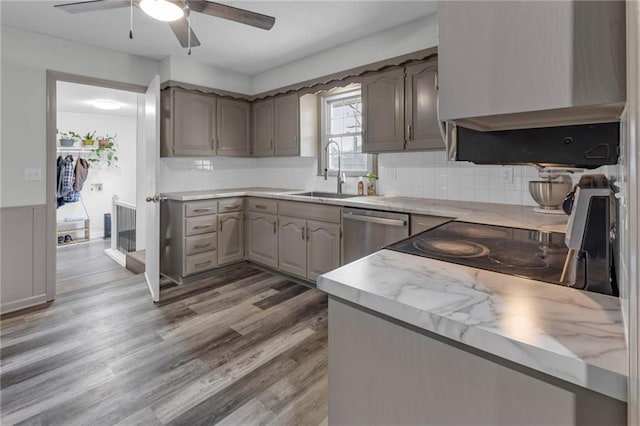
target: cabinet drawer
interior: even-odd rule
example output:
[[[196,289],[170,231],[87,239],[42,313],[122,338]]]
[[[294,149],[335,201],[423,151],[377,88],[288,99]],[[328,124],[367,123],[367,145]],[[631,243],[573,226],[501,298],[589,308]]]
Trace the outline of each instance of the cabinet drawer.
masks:
[[[277,214],[277,209],[278,201],[270,199],[254,198],[248,198],[248,209],[251,211],[266,213]]]
[[[214,251],[210,251],[185,257],[185,263],[183,272],[184,272],[183,276],[187,276],[196,273],[205,271],[217,267],[217,250],[212,250]]]
[[[300,202],[278,202],[278,210],[280,215],[302,218],[321,221],[335,223],[341,223],[341,209],[338,207],[316,204]]]
[[[217,217],[218,216],[214,215],[192,218],[185,219],[185,230],[186,236],[198,235],[207,233],[216,232],[217,226]]]
[[[244,199],[241,197],[232,198],[224,199],[218,201],[218,213],[224,213],[231,212],[242,211],[244,204]]]
[[[450,218],[435,216],[415,215],[411,215],[410,224],[410,230],[411,236],[427,230],[431,229],[448,222],[454,219]]]
[[[217,236],[216,232],[211,234],[205,234],[200,236],[196,236],[190,237],[185,238],[185,251],[186,255],[191,255],[217,249]]]
[[[202,200],[204,201],[189,202],[185,204],[185,216],[190,217],[206,215],[215,214],[217,210],[218,201],[214,200]]]

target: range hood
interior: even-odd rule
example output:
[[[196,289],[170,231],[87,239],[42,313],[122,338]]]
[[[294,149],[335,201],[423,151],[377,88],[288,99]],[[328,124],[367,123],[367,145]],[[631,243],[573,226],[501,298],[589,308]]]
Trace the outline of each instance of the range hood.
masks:
[[[438,5],[438,112],[440,120],[461,127],[478,131],[490,131],[617,122],[626,103],[626,62],[625,1],[441,1]]]

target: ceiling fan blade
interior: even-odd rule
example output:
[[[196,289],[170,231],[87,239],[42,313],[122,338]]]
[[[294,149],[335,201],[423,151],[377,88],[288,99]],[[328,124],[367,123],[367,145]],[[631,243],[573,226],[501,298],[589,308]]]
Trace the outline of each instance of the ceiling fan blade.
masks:
[[[175,21],[168,22],[176,37],[179,41],[182,47],[186,48],[189,47],[188,33],[189,29],[189,25],[186,18],[182,18]],[[195,47],[200,46],[200,42],[191,28],[191,47]]]
[[[216,17],[237,22],[256,27],[261,29],[270,30],[275,23],[275,18],[270,16],[222,4],[204,0],[187,0],[190,10]]]
[[[130,6],[130,0],[88,0],[79,2],[59,4],[53,6],[72,14],[105,10],[126,7]]]

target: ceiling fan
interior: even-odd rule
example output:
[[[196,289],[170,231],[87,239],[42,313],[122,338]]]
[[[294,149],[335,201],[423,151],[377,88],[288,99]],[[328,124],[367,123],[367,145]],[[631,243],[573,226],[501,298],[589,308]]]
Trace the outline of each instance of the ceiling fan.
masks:
[[[189,16],[191,12],[196,12],[233,21],[266,30],[270,30],[275,23],[275,18],[270,16],[206,0],[88,0],[77,2],[54,5],[53,6],[72,14],[105,10],[126,7],[130,7],[132,12],[135,5],[152,18],[162,21],[168,22],[171,28],[182,47],[188,48],[191,54],[191,47],[199,46],[200,42],[191,28]],[[132,28],[128,37],[133,38]]]

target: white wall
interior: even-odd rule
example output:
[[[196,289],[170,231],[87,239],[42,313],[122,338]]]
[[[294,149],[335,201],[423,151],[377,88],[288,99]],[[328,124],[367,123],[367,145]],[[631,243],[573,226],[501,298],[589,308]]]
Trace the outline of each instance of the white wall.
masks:
[[[148,59],[55,38],[2,25],[0,29],[2,55],[1,59],[2,123],[0,148],[2,152],[0,177],[1,195],[0,206],[40,205],[46,203],[46,107],[46,69],[142,85],[146,85],[159,70],[159,62]],[[43,174],[41,181],[24,181],[24,168],[40,168]]]
[[[112,212],[112,196],[117,195],[121,201],[136,205],[136,151],[137,125],[135,116],[129,117],[109,115],[68,113],[58,112],[57,127],[62,131],[72,130],[82,134],[96,130],[96,136],[117,134],[116,142],[118,146],[117,151],[118,160],[117,167],[109,167],[105,164],[91,164],[88,176],[81,193],[82,202],[70,203],[57,209],[57,220],[63,220],[69,217],[86,216],[82,203],[84,203],[91,222],[91,237],[95,238],[103,235],[103,214]],[[102,184],[103,192],[91,192],[91,184]]]
[[[207,87],[225,90],[245,94],[249,94],[251,90],[251,77],[244,74],[196,62],[185,57],[168,57],[161,62],[160,68],[161,72],[160,74],[162,82],[169,80],[179,81]]]
[[[374,62],[429,48],[437,45],[437,19],[436,14],[384,31],[342,45],[256,75],[252,77],[251,86],[251,93],[256,94],[281,87]]]

